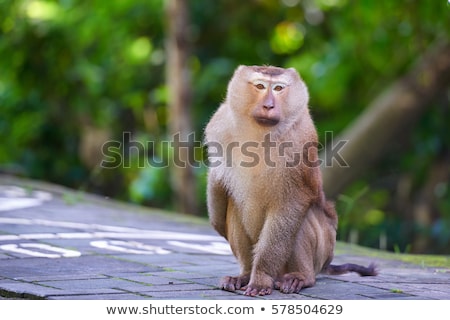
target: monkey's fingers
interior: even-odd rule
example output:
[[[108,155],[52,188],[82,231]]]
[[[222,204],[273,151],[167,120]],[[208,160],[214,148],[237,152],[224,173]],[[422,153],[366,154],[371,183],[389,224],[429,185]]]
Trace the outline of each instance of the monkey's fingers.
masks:
[[[244,295],[253,297],[258,295],[262,296],[269,295],[272,293],[272,288],[268,287],[269,288],[254,288],[247,286],[246,291],[245,289]]]
[[[299,293],[302,288],[303,288],[304,282],[298,279],[291,279],[293,280],[289,282],[285,282],[280,288],[280,292],[288,294],[293,293]]]
[[[279,283],[280,292],[288,294],[293,293],[299,293],[301,290],[305,285],[304,278],[294,273],[290,273],[292,274],[285,274],[283,277],[283,281],[280,285]]]
[[[229,276],[227,276],[222,278],[220,284],[221,289],[228,291],[233,291],[241,289],[241,290],[245,290],[250,278],[249,275],[244,275],[235,277]]]
[[[227,276],[222,278],[220,284],[220,288],[227,291],[235,291],[236,289],[236,285],[237,277],[236,277]]]
[[[235,286],[236,290],[238,290],[244,287],[246,288],[248,283],[249,283],[250,277],[249,275],[245,275],[237,277]]]

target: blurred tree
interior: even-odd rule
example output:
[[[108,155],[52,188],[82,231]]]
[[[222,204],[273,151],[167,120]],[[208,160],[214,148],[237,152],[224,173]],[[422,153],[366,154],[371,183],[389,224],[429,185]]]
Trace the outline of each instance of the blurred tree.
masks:
[[[445,94],[450,82],[450,42],[442,42],[433,47],[421,57],[422,61],[408,74],[389,86],[358,117],[340,136],[334,139],[333,144],[339,145],[339,141],[346,141],[344,147],[334,152],[330,152],[335,146],[328,146],[322,156],[324,164],[322,172],[325,192],[332,197],[336,197],[344,188],[372,166],[382,155],[391,150],[393,140],[400,135],[412,130],[415,123],[435,97]],[[337,163],[339,159],[345,160],[343,164]]]
[[[121,167],[106,170],[98,167],[98,161],[102,156],[101,144],[109,139],[114,139],[122,142],[123,159],[135,156],[122,140],[122,131],[135,132],[135,138],[148,123],[144,122],[158,112],[156,118],[164,127],[165,121],[159,109],[160,100],[154,93],[163,82],[165,77],[158,76],[164,68],[162,13],[162,1],[125,1],[109,3],[102,1],[0,1],[0,20],[2,36],[0,40],[0,63],[2,71],[0,78],[0,103],[2,115],[0,122],[0,135],[3,143],[0,147],[0,160],[3,170],[61,183],[74,187],[82,187],[112,196],[124,197],[124,188],[140,171]],[[159,131],[153,127],[149,132],[151,140],[155,140]],[[156,98],[148,101],[149,90]]]
[[[199,214],[199,210],[196,195],[197,191],[193,165],[194,159],[194,133],[191,114],[191,72],[188,64],[190,52],[191,31],[188,3],[183,0],[166,0],[166,18],[168,25],[166,51],[167,49],[167,84],[169,92],[169,120],[169,135],[173,142],[173,161],[171,169],[171,182],[174,192],[174,200],[177,210],[182,212],[194,214]]]
[[[416,123],[436,97],[445,95],[450,81],[450,42],[444,41],[433,47],[421,57],[421,61],[412,71],[390,86],[376,99],[363,112],[340,136],[333,139],[331,144],[325,150],[321,156],[325,164],[322,168],[324,189],[329,196],[336,197],[349,185],[370,169],[387,152],[398,152],[398,147],[392,142],[403,136],[408,136],[415,127]],[[430,175],[419,194],[419,198],[408,210],[404,210],[406,221],[410,221],[423,229],[433,229],[433,220],[445,219],[445,214],[441,215],[434,204],[434,191],[436,187],[446,185],[450,179],[450,150],[447,149],[436,159],[437,163],[431,167]],[[430,236],[420,232],[415,236],[410,248],[414,252],[422,252],[433,245]],[[374,216],[385,215],[379,210],[372,210],[369,215]],[[377,224],[381,224],[383,218],[376,218]],[[404,199],[401,203],[408,203],[412,200]],[[347,143],[341,145],[342,140]]]
[[[163,0],[84,1],[80,0],[0,0],[0,171],[56,182],[143,204],[173,209],[179,204],[174,198],[176,186],[168,182],[174,171],[167,166],[174,161],[171,134],[180,130],[171,119],[190,119],[198,141],[204,126],[225,95],[226,85],[235,67],[240,64],[269,64],[296,68],[307,83],[311,99],[311,110],[323,144],[328,130],[338,135],[365,111],[377,96],[413,68],[414,62],[421,58],[438,39],[448,40],[450,36],[449,1],[269,0],[185,1],[190,26],[179,31],[191,46],[189,56],[177,67],[190,74],[190,81],[183,86],[189,93],[189,112],[181,116],[169,106],[175,97],[169,86],[169,62],[165,42],[169,37],[168,21]],[[337,197],[336,203],[340,216],[339,239],[357,239],[360,244],[402,251],[449,253],[450,231],[450,182],[435,177],[445,177],[450,146],[448,127],[450,117],[448,92],[428,98],[412,130],[396,136],[389,151],[377,151],[378,161],[333,192]],[[183,190],[191,194],[196,190],[197,202],[204,203],[205,166],[201,165],[193,171],[197,185]],[[197,163],[204,158],[200,147],[190,154]],[[102,158],[109,161],[106,166],[94,165]],[[206,215],[204,204],[199,210],[188,209]],[[402,127],[405,116],[397,124]]]

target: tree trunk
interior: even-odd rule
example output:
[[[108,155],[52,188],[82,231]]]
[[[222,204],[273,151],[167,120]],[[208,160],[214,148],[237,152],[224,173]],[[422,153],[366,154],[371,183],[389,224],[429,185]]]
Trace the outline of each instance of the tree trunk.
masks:
[[[333,145],[336,146],[338,141],[347,141],[343,148],[339,150],[339,156],[346,162],[347,166],[339,165],[333,159],[338,151],[330,152],[329,145],[320,156],[324,164],[322,168],[324,190],[328,197],[334,198],[357,177],[367,170],[393,145],[392,141],[396,141],[398,136],[412,129],[414,124],[422,113],[428,108],[434,97],[448,89],[450,77],[450,46],[447,41],[439,44],[424,55],[417,65],[404,77],[393,84],[375,99],[359,117],[338,137],[334,139]]]
[[[173,161],[171,171],[171,185],[174,193],[176,209],[181,212],[194,214],[198,213],[198,207],[196,193],[196,182],[192,166],[193,148],[192,134],[193,130],[191,115],[191,78],[190,71],[188,67],[190,28],[189,24],[188,1],[180,0],[166,0],[166,17],[168,22],[166,46],[167,54],[167,62],[166,66],[167,78],[167,83],[169,95],[169,121],[168,126],[170,136],[173,142]]]

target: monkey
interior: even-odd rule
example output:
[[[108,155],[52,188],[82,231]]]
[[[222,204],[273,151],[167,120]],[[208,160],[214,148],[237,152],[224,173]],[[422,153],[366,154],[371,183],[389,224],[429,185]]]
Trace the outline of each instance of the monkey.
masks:
[[[288,69],[272,66],[247,66],[241,65],[235,71],[228,85],[226,96],[205,127],[204,138],[208,156],[207,195],[207,206],[210,223],[215,230],[229,242],[232,251],[240,266],[240,274],[236,276],[224,276],[220,282],[220,288],[229,291],[242,290],[246,296],[269,295],[274,289],[284,293],[299,293],[302,288],[314,286],[318,273],[335,274],[356,272],[363,276],[376,275],[377,271],[373,264],[367,267],[352,264],[332,265],[338,219],[333,203],[327,200],[324,194],[318,156],[318,136],[309,111],[309,93],[298,72],[293,67]]]

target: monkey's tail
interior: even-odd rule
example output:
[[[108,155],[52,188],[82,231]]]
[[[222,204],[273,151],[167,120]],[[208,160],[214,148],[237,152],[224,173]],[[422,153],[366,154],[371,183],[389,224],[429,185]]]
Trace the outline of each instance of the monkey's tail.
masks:
[[[355,272],[357,273],[361,276],[376,276],[378,273],[377,269],[375,264],[371,264],[367,267],[362,266],[360,265],[348,263],[348,264],[337,265],[333,265],[331,264],[325,269],[325,273],[331,275],[339,275],[351,272]]]

